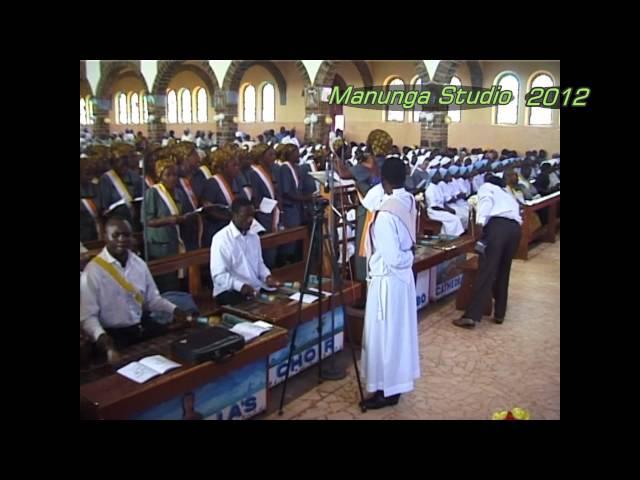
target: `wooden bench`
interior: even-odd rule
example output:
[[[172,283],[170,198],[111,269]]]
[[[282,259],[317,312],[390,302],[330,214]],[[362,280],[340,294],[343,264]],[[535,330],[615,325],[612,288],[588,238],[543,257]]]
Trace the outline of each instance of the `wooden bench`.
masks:
[[[429,218],[426,210],[419,204],[420,214],[419,223],[417,231],[417,236],[428,235],[436,235],[440,234],[442,227],[442,223],[438,221]]]
[[[215,311],[217,307],[209,290],[202,287],[202,266],[209,267],[211,253],[209,248],[203,248],[186,253],[170,256],[147,262],[153,276],[174,272],[183,269],[188,272],[188,290],[204,314]],[[267,234],[261,236],[261,245],[263,250],[276,247],[300,240],[303,242],[303,251],[307,251],[309,247],[309,233],[307,228],[303,226]],[[286,273],[288,269],[299,268],[298,264],[303,262],[298,262],[278,269],[274,269],[273,274],[279,274]]]
[[[456,295],[456,309],[465,311],[472,299],[473,288],[479,267],[479,257],[476,255],[472,255],[462,267],[463,273],[463,279],[462,284]],[[491,297],[485,308],[484,315],[490,316],[492,314],[493,304]]]
[[[523,223],[522,224],[522,234],[519,246],[516,254],[514,258],[519,259],[527,260],[528,256],[529,244],[534,241],[540,239],[545,242],[555,243],[556,234],[559,226],[559,222],[557,214],[560,202],[560,193],[531,206],[524,206],[521,211]],[[535,213],[543,209],[547,209],[547,223],[535,231],[531,231],[532,218]]]

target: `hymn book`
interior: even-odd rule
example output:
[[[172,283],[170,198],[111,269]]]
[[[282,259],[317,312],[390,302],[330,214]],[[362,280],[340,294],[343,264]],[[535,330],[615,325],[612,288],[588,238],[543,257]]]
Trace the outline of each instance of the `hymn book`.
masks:
[[[117,370],[117,373],[129,379],[138,383],[143,383],[155,377],[163,374],[170,370],[180,367],[181,365],[166,358],[160,355],[156,355],[152,356],[146,357],[137,362],[133,362]]]

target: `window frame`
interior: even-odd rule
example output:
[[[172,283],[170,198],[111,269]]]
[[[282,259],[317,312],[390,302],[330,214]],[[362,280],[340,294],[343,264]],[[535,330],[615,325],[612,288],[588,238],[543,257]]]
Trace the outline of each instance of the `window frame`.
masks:
[[[505,70],[497,74],[492,85],[498,86],[505,77],[512,76],[515,78],[518,84],[518,91],[515,97],[516,105],[516,118],[514,123],[502,123],[498,122],[498,117],[499,109],[507,106],[494,106],[492,110],[492,126],[509,127],[513,127],[520,126],[519,119],[520,121],[520,103],[521,87],[522,83],[517,73],[509,70]]]
[[[550,123],[540,124],[531,124],[531,117],[532,113],[535,108],[542,108],[540,107],[526,107],[526,125],[531,127],[540,128],[547,128],[554,127],[554,109],[548,109],[551,113],[550,118]],[[533,82],[539,77],[544,75],[550,78],[552,82],[552,86],[557,86],[556,81],[554,77],[550,72],[544,70],[540,70],[535,72],[529,77],[528,86],[528,91],[530,91],[533,86]]]

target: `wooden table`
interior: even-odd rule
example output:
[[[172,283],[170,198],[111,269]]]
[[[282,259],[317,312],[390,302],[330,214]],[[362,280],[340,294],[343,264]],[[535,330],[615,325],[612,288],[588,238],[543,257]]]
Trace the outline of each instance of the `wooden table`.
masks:
[[[171,342],[198,327],[194,327],[185,331],[172,333],[134,346],[122,351],[125,364],[149,355],[160,354],[184,365],[141,384],[134,382],[106,368],[99,379],[88,381],[80,386],[81,417],[93,419],[127,419],[154,406],[190,391],[197,387],[215,380],[257,360],[264,359],[266,372],[266,362],[270,354],[286,346],[288,337],[285,329],[275,327],[270,331],[250,342],[240,351],[223,363],[206,362],[190,365],[172,356],[170,349]]]
[[[427,246],[417,245],[413,263],[414,281],[420,272],[427,270],[440,264],[445,261],[455,258],[461,254],[471,252],[475,244],[474,238],[470,235],[465,235],[450,242],[449,245],[455,247],[450,250],[443,250]],[[346,307],[345,311],[352,326],[353,337],[352,341],[356,346],[361,346],[363,328],[364,324],[364,310]],[[419,236],[418,240],[425,238]]]
[[[452,241],[447,245],[455,248],[448,250],[443,250],[427,246],[417,245],[414,259],[413,270],[416,275],[420,272],[433,267],[447,260],[457,257],[462,254],[472,252],[476,241],[469,233]]]
[[[296,326],[298,319],[298,301],[288,299],[278,298],[276,302],[268,304],[258,302],[254,300],[233,306],[221,306],[222,311],[241,316],[249,319],[266,321],[290,330]],[[337,288],[329,279],[324,279],[321,290],[334,293],[330,297],[324,297],[320,300],[322,313],[330,312],[329,306],[334,309],[341,306],[354,304],[359,298],[362,292],[362,287],[360,283],[347,280],[343,280],[343,295],[337,294]],[[298,281],[302,282],[304,274],[304,265],[298,264],[274,270],[273,276],[280,281]],[[302,322],[308,321],[318,316],[319,310],[318,301],[310,304],[302,304]]]
[[[532,205],[528,205],[523,207],[521,212],[523,221],[522,228],[522,235],[518,249],[514,258],[528,260],[528,254],[529,244],[535,240],[541,238],[543,242],[555,243],[558,224],[558,210],[560,202],[560,192],[556,192]],[[548,214],[547,223],[534,232],[529,231],[533,214],[543,209],[548,209]]]

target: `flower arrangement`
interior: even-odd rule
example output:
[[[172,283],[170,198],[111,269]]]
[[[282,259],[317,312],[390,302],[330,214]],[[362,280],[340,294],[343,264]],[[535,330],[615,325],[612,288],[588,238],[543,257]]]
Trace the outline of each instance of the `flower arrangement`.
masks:
[[[501,411],[495,412],[492,416],[492,420],[530,420],[530,415],[528,411],[517,407],[515,407],[510,410]]]

